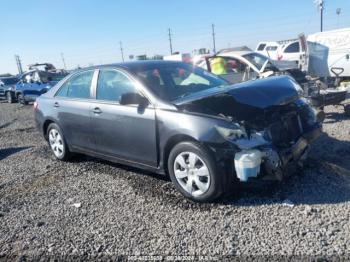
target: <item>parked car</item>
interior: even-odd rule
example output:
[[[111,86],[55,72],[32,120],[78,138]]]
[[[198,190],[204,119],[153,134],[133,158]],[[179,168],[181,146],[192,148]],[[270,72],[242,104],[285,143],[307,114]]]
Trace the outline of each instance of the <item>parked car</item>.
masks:
[[[307,52],[307,47],[306,38],[304,34],[300,34],[297,39],[291,39],[272,42],[260,42],[255,51],[270,58],[271,60],[288,61],[295,63],[296,66],[303,71],[307,71],[307,59],[308,61]]]
[[[21,75],[20,80],[16,85],[14,92],[16,100],[23,104],[27,104],[34,101],[39,96],[46,92],[53,86],[65,77],[69,73],[64,70],[59,70],[55,68],[50,64],[45,63],[41,64],[30,65],[29,68],[30,70]],[[45,66],[44,70],[39,68],[40,66]]]
[[[140,61],[126,63],[91,67],[72,74],[47,92],[39,97],[34,104],[35,119],[37,127],[47,141],[55,157],[60,160],[67,160],[73,151],[133,166],[162,174],[168,174],[177,189],[185,196],[196,201],[211,201],[226,192],[235,183],[264,179],[282,179],[293,172],[306,156],[311,142],[321,134],[321,121],[313,108],[298,96],[297,88],[298,84],[290,77],[274,77],[232,85],[223,79],[204,70],[182,62],[166,61]]]
[[[13,103],[14,101],[15,96],[14,92],[16,83],[20,80],[16,77],[14,76],[12,77],[4,77],[0,78],[0,97],[2,97],[6,98],[9,103]]]
[[[268,57],[273,60],[277,60],[278,58],[278,53],[277,51],[281,44],[275,41],[273,42],[259,42],[257,46],[255,51]]]
[[[205,61],[201,62],[198,66],[224,78],[231,83],[235,83],[244,82],[249,80],[279,75],[292,75],[299,84],[303,84],[307,81],[305,77],[306,75],[298,68],[294,62],[273,60],[259,53],[252,51],[236,51],[225,50],[218,52],[215,56],[207,57]]]

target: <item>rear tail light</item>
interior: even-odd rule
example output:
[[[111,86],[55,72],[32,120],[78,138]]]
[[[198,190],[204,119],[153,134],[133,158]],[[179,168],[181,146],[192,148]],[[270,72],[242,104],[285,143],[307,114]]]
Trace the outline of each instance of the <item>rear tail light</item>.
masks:
[[[38,109],[39,104],[38,103],[36,100],[33,105],[34,109],[34,110]]]
[[[278,55],[278,60],[282,60],[283,56],[284,55]]]

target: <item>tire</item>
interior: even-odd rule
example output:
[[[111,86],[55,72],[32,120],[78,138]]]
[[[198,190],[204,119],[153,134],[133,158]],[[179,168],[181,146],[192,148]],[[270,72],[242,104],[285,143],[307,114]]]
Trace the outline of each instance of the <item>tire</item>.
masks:
[[[18,94],[18,99],[19,103],[24,105],[28,105],[28,103],[25,99],[23,95],[24,94],[19,93],[21,94]]]
[[[223,177],[220,173],[215,162],[214,158],[209,150],[197,143],[191,142],[183,142],[176,145],[171,151],[168,160],[168,169],[169,175],[176,188],[186,197],[197,202],[209,202],[214,200],[220,196],[223,192]]]
[[[346,105],[344,107],[344,112],[346,116],[350,116],[350,104]]]
[[[71,152],[70,152],[65,140],[62,132],[60,128],[57,124],[53,123],[51,123],[48,128],[47,131],[47,137],[50,148],[56,158],[63,161],[68,160],[71,156]]]
[[[15,100],[11,92],[8,91],[6,94],[7,102],[10,103],[14,103],[15,101]]]

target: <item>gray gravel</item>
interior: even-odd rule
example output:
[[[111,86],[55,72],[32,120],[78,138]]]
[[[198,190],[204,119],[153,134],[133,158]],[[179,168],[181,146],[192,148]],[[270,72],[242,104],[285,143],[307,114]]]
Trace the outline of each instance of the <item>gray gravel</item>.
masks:
[[[324,127],[325,134],[317,142],[302,173],[279,185],[248,188],[212,204],[199,204],[190,202],[177,193],[168,179],[142,171],[84,156],[77,157],[68,163],[55,161],[47,145],[35,129],[32,114],[32,107],[0,102],[0,256],[59,256],[68,255],[102,257],[121,255],[204,255],[216,256],[227,255],[260,256],[294,255],[303,256],[350,255],[350,118],[344,116],[340,107],[326,107],[327,118]],[[291,201],[294,205],[282,205],[285,200]]]

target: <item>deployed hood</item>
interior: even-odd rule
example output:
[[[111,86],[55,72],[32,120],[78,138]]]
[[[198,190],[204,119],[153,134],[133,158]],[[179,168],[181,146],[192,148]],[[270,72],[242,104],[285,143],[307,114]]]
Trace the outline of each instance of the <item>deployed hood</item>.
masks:
[[[211,100],[224,97],[233,99],[235,103],[261,109],[263,109],[274,106],[281,106],[295,101],[299,96],[297,91],[298,85],[291,77],[285,76],[280,76],[276,77],[271,77],[259,80],[254,80],[226,87],[218,87],[199,92],[173,102],[178,106],[188,105],[201,100]]]

